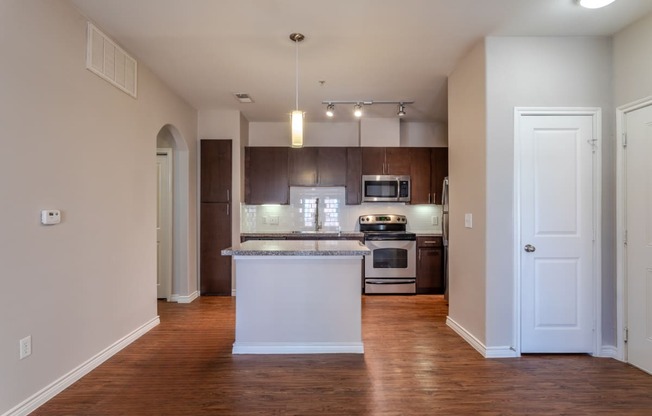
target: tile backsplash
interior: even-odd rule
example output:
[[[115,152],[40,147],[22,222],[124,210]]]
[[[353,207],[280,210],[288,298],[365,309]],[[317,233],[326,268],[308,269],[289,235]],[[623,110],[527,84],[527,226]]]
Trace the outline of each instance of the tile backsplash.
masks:
[[[290,187],[290,205],[249,205],[241,204],[241,232],[245,233],[266,232],[282,232],[302,230],[314,230],[316,203],[319,197],[319,221],[322,225],[322,230],[329,231],[359,231],[358,219],[360,215],[379,214],[397,214],[406,215],[408,222],[407,227],[409,231],[422,233],[429,232],[437,233],[441,232],[441,205],[408,205],[401,203],[364,203],[360,205],[345,205],[345,187]]]

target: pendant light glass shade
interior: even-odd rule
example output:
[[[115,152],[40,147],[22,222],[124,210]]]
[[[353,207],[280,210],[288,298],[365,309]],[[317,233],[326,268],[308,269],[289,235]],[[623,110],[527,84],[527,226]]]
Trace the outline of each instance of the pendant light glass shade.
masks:
[[[583,7],[593,9],[604,7],[610,4],[616,0],[578,0],[579,4]]]
[[[304,112],[296,110],[291,113],[291,147],[298,148],[303,146],[303,122]]]

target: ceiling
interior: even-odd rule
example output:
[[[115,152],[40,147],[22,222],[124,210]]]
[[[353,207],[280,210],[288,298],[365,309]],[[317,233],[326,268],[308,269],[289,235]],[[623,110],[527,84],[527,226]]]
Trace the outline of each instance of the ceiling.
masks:
[[[285,121],[295,106],[295,44],[288,38],[291,32],[300,32],[307,37],[299,46],[299,108],[306,112],[306,121],[325,121],[325,106],[320,103],[329,100],[364,101],[414,101],[407,109],[406,121],[447,121],[447,78],[461,58],[484,36],[580,36],[611,35],[652,11],[652,0],[619,0],[603,9],[591,10],[578,7],[574,0],[164,0],[70,0],[79,10],[108,34],[141,63],[149,67],[167,84],[196,109],[238,109],[250,122]],[[396,105],[365,105],[365,117],[395,117]],[[336,107],[336,121],[352,121],[352,105]],[[248,104],[239,103],[232,93],[248,93],[255,102]]]

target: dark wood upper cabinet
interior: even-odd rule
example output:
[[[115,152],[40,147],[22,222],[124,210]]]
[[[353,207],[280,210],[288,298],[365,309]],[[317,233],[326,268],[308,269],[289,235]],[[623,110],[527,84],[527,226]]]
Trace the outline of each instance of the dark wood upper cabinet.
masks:
[[[415,147],[410,149],[410,155],[411,199],[410,204],[424,204],[433,203],[431,191],[431,155],[430,148],[425,148]]]
[[[403,147],[387,147],[385,155],[386,170],[385,174],[396,175],[410,175],[411,155],[411,148]]]
[[[318,179],[317,181],[319,186],[346,186],[347,182],[347,149],[344,147],[319,147],[317,163],[318,167]]]
[[[290,186],[346,186],[346,148],[342,147],[305,147],[297,149],[289,149],[289,182]]]
[[[200,157],[201,191],[201,202],[229,202],[231,197],[232,159],[232,140],[201,140],[200,148],[201,152]]]
[[[385,174],[385,147],[361,147],[362,155],[362,175],[378,175]]]
[[[346,205],[361,204],[362,198],[361,179],[362,175],[409,175],[411,179],[411,204],[441,203],[442,181],[448,173],[448,159],[447,148],[377,147],[308,147],[296,149],[287,147],[245,147],[245,204],[263,204],[268,203],[289,204],[289,186],[346,186]],[[202,176],[211,177],[209,172],[205,174],[202,164]],[[227,195],[226,191],[214,191],[219,195]],[[202,202],[206,202],[204,192],[202,188]]]
[[[288,147],[245,147],[245,203],[250,204],[289,204]]]
[[[305,147],[301,148],[291,148],[288,150],[289,158],[288,166],[289,172],[289,186],[313,186],[317,184],[318,176],[318,166],[317,162],[318,158],[318,148],[314,147]]]
[[[356,205],[361,204],[362,198],[362,151],[360,147],[350,147],[346,149],[346,160],[347,164],[346,169],[346,205]]]
[[[372,147],[362,147],[362,175],[410,175],[410,148]]]
[[[442,204],[443,181],[446,176],[448,176],[448,148],[442,147],[438,148],[431,148],[431,185],[432,203],[438,204]]]

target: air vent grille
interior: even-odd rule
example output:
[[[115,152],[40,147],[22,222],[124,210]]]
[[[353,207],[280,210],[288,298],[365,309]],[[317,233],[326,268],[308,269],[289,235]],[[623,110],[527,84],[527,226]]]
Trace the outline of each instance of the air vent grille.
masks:
[[[91,71],[123,91],[135,98],[137,97],[137,62],[113,41],[89,21],[88,25],[87,56],[86,67]]]

